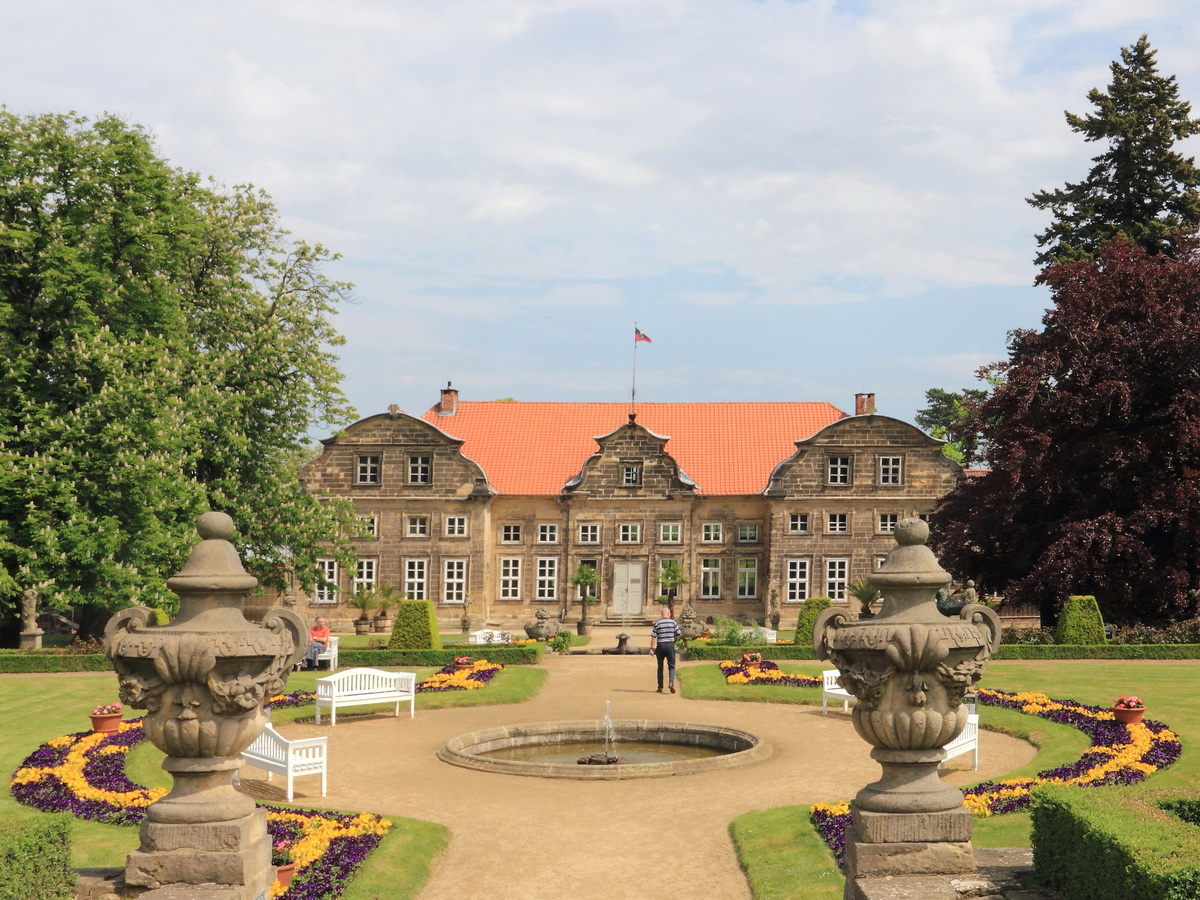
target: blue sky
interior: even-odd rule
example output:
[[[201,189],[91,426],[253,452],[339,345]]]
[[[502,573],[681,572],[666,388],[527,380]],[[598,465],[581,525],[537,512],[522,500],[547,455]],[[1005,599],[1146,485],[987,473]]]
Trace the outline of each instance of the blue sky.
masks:
[[[1063,109],[1084,114],[1088,89],[1105,86],[1118,51],[1148,32],[1163,72],[1178,75],[1183,98],[1200,103],[1200,7],[1191,0],[992,0],[841,0],[497,0],[436,3],[395,0],[176,3],[48,0],[5,10],[6,51],[0,58],[2,100],[13,112],[115,113],[149,128],[172,163],[230,184],[251,182],[271,193],[293,233],[343,253],[330,275],[356,283],[355,301],[339,315],[346,394],[364,417],[394,404],[420,414],[452,380],[464,399],[623,401],[629,397],[634,322],[654,340],[638,349],[638,398],[647,401],[822,400],[852,410],[855,392],[876,392],[879,412],[911,420],[929,387],[973,387],[976,368],[1004,357],[1008,330],[1037,326],[1049,297],[1033,284],[1034,235],[1047,223],[1023,198],[1083,176],[1094,152],[1065,126]]]

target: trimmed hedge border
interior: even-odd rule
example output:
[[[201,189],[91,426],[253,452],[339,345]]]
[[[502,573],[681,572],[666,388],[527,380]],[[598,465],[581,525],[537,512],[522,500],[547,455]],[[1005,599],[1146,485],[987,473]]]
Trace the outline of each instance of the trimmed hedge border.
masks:
[[[816,653],[811,643],[801,645],[791,644],[769,644],[727,645],[698,641],[690,641],[687,646],[684,656],[685,660],[713,660],[740,659],[744,653],[761,653],[764,659],[779,660],[816,660]]]
[[[5,649],[0,651],[0,673],[38,673],[104,671],[112,672],[112,663],[102,654],[72,654],[56,650],[25,650]]]
[[[442,667],[452,664],[457,656],[468,655],[504,665],[531,665],[539,663],[546,645],[538,643],[518,646],[488,645],[470,645],[470,652],[461,647],[455,649],[391,650],[346,649],[339,651],[339,663],[340,667],[363,666],[379,667],[384,666],[431,666]]]
[[[1180,817],[1195,810],[1195,792],[1177,789],[1148,790],[1144,788],[1089,791],[1049,785],[1034,790],[1032,809],[1032,841],[1035,867],[1040,880],[1061,891],[1070,900],[1126,900],[1137,897],[1186,900],[1200,896],[1200,831]]]
[[[1200,659],[1200,644],[1054,645],[1023,645],[1007,644],[998,646],[992,660],[1046,660],[1087,659],[1135,660],[1142,659]]]
[[[52,817],[26,821],[9,822],[0,834],[0,900],[68,900],[75,896],[76,873],[71,867],[71,835],[69,817],[65,814],[57,814]]]

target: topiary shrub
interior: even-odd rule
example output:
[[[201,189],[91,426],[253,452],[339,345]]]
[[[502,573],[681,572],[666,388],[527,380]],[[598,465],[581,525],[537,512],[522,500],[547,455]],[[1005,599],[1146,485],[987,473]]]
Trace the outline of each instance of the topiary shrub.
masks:
[[[832,605],[832,600],[827,597],[814,597],[805,600],[799,614],[794,643],[811,645],[813,638],[813,627],[820,612]]]
[[[442,644],[435,611],[432,602],[425,600],[402,600],[398,605],[388,649],[442,649]]]
[[[1055,643],[1060,644],[1085,645],[1087,644],[1107,644],[1103,621],[1095,597],[1090,595],[1078,595],[1069,597],[1060,613],[1055,634]]]
[[[26,821],[8,822],[0,835],[0,900],[68,900],[75,896],[75,873],[71,866],[71,828],[68,814],[59,814],[52,817]]]

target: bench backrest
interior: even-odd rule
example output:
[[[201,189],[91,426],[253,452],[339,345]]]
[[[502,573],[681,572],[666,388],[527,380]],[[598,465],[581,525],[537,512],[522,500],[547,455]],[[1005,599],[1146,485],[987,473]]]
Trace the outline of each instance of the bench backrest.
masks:
[[[317,693],[320,698],[341,694],[377,690],[412,690],[414,678],[413,673],[391,672],[370,668],[355,668],[346,670],[316,680]]]
[[[280,762],[285,760],[287,749],[287,742],[268,722],[263,731],[255,740],[245,752],[264,758]]]
[[[822,673],[824,690],[840,689],[837,680],[840,675],[840,671],[836,669],[831,670],[824,670]]]

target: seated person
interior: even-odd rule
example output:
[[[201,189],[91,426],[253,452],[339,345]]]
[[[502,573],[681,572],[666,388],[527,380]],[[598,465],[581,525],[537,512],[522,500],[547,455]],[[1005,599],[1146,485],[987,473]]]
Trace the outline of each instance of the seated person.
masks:
[[[303,668],[308,669],[315,669],[317,665],[317,657],[326,650],[331,633],[323,617],[317,617],[315,626],[310,629],[310,643],[306,651],[303,661]],[[298,671],[301,666],[297,665]]]

